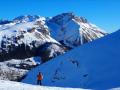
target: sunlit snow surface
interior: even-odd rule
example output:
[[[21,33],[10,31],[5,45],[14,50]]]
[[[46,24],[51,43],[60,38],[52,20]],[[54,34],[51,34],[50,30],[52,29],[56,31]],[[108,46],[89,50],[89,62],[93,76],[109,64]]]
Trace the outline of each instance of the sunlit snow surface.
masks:
[[[0,80],[0,90],[94,90],[92,89],[88,89],[76,88],[62,87],[53,87],[45,86],[33,85],[27,84],[16,82],[8,81]],[[107,89],[110,90],[120,90],[120,87],[116,87],[118,88]]]
[[[50,87],[44,86],[32,85],[15,82],[7,81],[0,80],[0,90],[90,90],[88,89],[73,88],[69,88],[55,87]]]

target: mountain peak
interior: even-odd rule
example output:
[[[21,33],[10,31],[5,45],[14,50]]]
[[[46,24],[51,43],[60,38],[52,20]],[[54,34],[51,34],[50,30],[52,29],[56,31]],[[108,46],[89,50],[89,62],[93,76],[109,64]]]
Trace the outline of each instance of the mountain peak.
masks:
[[[85,43],[96,39],[97,38],[103,37],[103,36],[107,34],[104,32],[99,28],[93,24],[89,23],[86,18],[77,16],[73,13],[69,12],[71,13],[67,12],[69,13],[63,13],[56,16],[51,19],[47,22],[48,26],[51,30],[51,34],[53,38],[54,37],[56,40],[61,41],[68,46],[72,47],[76,47],[77,46]]]
[[[78,22],[84,23],[88,23],[87,19],[83,17],[76,16],[73,12],[66,12],[68,13],[63,13],[56,16],[52,18],[53,19],[49,21],[52,22],[57,21],[55,22],[62,25],[65,23],[63,22],[67,22],[73,19],[74,20]],[[55,21],[53,21],[53,20],[54,20]],[[61,21],[60,22],[60,20],[61,20]]]
[[[65,13],[62,13],[63,16],[68,16],[72,18],[70,19],[75,19],[75,20],[80,22],[87,23],[88,22],[86,18],[75,15],[73,12],[69,12]]]

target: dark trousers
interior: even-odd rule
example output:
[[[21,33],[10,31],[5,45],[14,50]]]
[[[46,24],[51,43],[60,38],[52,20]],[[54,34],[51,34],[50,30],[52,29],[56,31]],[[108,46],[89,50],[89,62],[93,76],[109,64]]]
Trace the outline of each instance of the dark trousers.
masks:
[[[37,80],[37,85],[42,85],[41,80]]]

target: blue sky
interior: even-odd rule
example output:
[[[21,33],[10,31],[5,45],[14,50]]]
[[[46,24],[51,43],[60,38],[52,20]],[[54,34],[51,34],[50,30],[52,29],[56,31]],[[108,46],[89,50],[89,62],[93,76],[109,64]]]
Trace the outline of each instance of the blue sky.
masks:
[[[30,14],[33,15],[50,16],[54,16],[61,13],[66,12],[72,11],[73,12],[77,15],[85,17],[91,22],[95,24],[103,29],[108,32],[113,32],[120,28],[120,0],[0,0],[0,18],[10,19],[14,19],[12,18],[22,15]]]

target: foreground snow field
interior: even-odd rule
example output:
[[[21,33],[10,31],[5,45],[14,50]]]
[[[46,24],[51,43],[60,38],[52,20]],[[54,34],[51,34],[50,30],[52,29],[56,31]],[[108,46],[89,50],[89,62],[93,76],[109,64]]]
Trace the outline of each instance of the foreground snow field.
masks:
[[[90,90],[88,89],[73,88],[68,88],[54,87],[40,86],[36,85],[32,85],[20,83],[17,82],[7,81],[0,80],[0,90]]]
[[[43,86],[33,85],[27,84],[16,82],[8,81],[0,80],[0,90],[91,90],[93,89],[89,89],[75,88],[69,88],[57,87],[53,87]],[[120,87],[116,88],[113,88],[108,90],[120,90]]]

